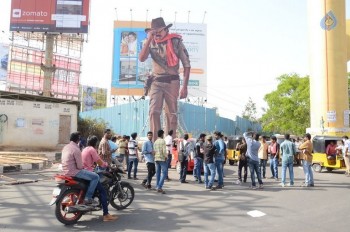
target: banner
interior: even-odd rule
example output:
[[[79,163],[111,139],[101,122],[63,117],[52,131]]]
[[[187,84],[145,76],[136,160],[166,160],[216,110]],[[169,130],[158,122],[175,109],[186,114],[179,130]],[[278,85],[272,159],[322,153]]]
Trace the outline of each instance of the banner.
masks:
[[[8,65],[9,61],[9,45],[4,43],[0,43],[0,58],[1,62],[0,75],[0,81],[6,81]]]
[[[89,11],[89,0],[12,0],[11,8],[10,31],[20,31],[41,32],[74,33],[88,33]]]
[[[82,89],[82,111],[89,111],[107,107],[107,89],[94,87],[88,86],[84,86],[83,84]]]
[[[138,56],[141,50],[147,35],[144,30],[148,26],[146,22],[126,21],[115,21],[114,29],[113,69],[112,74],[111,95],[143,95],[143,89],[145,80],[152,70],[152,61],[150,57],[144,62],[138,61]],[[188,92],[190,97],[206,97],[207,89],[207,72],[206,68],[207,64],[207,54],[206,43],[207,33],[205,24],[176,23],[170,28],[170,33],[176,33],[182,35],[183,42],[189,53],[191,64],[191,72],[188,87]],[[180,78],[182,81],[183,69],[180,64]]]

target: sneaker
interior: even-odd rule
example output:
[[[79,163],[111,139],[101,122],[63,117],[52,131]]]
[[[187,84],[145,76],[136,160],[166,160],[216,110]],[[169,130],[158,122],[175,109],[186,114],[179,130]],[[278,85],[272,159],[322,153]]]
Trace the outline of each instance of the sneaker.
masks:
[[[148,185],[144,187],[148,190],[151,190],[152,189],[151,185]]]
[[[198,184],[202,184],[204,182],[200,180],[199,182],[198,180]]]
[[[258,188],[255,186],[250,186],[249,188],[253,190],[256,190]]]
[[[222,185],[218,185],[214,188],[218,189],[222,189],[224,187]]]
[[[210,190],[213,191],[217,190],[217,188],[215,187],[210,187]]]
[[[132,179],[132,178],[128,176],[127,180],[128,179]]]
[[[257,188],[262,189],[264,188],[263,184],[259,184],[259,187]]]
[[[291,183],[287,186],[292,187],[295,185]]]
[[[283,183],[282,182],[281,187],[285,187],[285,184]]]
[[[93,205],[98,205],[98,202],[93,199],[84,199],[84,200],[83,204],[86,205],[90,205],[95,206]]]
[[[115,215],[112,215],[108,214],[103,216],[103,221],[106,222],[118,220],[119,217]]]
[[[310,185],[305,183],[304,183],[299,187],[310,187]]]
[[[314,184],[310,184],[310,187],[314,187]]]
[[[160,189],[158,189],[157,192],[159,193],[166,194],[164,190]]]
[[[138,178],[136,177],[133,178],[134,180],[138,180]]]
[[[146,183],[142,182],[141,185],[146,188],[147,187]]]
[[[242,183],[240,180],[239,180],[238,180],[233,183],[239,185]]]

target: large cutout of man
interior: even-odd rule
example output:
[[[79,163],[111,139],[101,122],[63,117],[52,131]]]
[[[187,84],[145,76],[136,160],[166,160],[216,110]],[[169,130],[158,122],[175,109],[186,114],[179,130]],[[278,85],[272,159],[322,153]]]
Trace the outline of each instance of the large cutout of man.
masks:
[[[145,43],[139,55],[139,61],[144,62],[151,54],[152,62],[152,76],[150,88],[148,92],[150,99],[150,108],[149,112],[150,122],[150,129],[155,135],[161,127],[160,120],[164,100],[165,102],[166,127],[166,131],[174,130],[176,136],[177,122],[177,100],[180,96],[180,99],[186,98],[188,93],[187,89],[191,66],[188,53],[183,43],[180,35],[176,34],[169,34],[169,29],[173,24],[166,25],[163,18],[159,17],[152,20],[150,28],[145,29],[147,36]],[[184,69],[182,87],[180,91],[179,62],[180,60]]]

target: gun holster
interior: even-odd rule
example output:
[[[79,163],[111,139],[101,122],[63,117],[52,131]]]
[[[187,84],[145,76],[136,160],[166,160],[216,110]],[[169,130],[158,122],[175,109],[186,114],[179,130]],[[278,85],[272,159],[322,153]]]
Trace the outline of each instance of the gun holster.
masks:
[[[150,88],[151,88],[151,83],[152,85],[153,79],[154,77],[150,75],[149,75],[145,81],[144,84],[144,96],[147,96]]]

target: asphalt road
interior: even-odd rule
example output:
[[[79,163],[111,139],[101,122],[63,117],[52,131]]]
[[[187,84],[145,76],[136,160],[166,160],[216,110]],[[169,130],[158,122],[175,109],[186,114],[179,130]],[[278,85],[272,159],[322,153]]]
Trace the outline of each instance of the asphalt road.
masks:
[[[295,187],[288,187],[282,188],[279,183],[269,179],[264,180],[264,190],[249,190],[249,183],[242,185],[232,184],[237,177],[237,166],[231,166],[225,165],[225,186],[224,190],[212,191],[204,190],[203,186],[194,182],[192,176],[188,175],[189,184],[181,184],[177,181],[178,177],[174,169],[169,173],[173,180],[165,183],[164,190],[168,193],[163,195],[155,192],[145,190],[140,184],[141,180],[130,180],[136,191],[135,200],[127,210],[117,211],[110,207],[110,212],[121,216],[117,222],[102,222],[101,211],[95,212],[89,215],[84,215],[75,226],[65,226],[56,220],[53,207],[48,206],[55,183],[52,177],[56,172],[55,168],[26,174],[20,173],[12,173],[3,178],[11,181],[18,180],[27,184],[0,185],[0,232],[17,231],[269,231],[299,231],[347,231],[349,226],[350,194],[349,196],[350,177],[345,177],[344,172],[322,173],[314,173],[315,187],[311,188],[296,187],[302,183],[303,173],[300,167],[294,167],[296,179]],[[139,178],[144,177],[146,173],[145,164],[139,163]],[[248,212],[253,212],[254,217],[250,216]],[[266,176],[270,175],[269,169]]]

